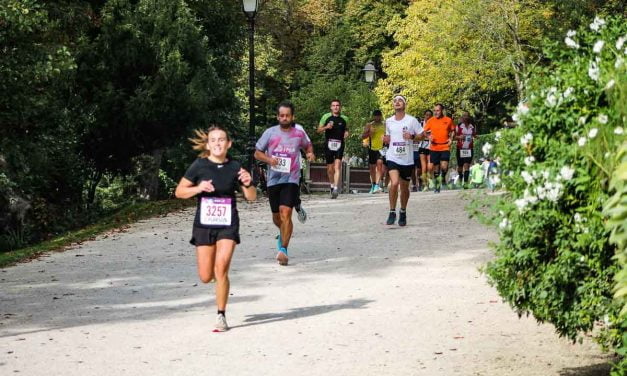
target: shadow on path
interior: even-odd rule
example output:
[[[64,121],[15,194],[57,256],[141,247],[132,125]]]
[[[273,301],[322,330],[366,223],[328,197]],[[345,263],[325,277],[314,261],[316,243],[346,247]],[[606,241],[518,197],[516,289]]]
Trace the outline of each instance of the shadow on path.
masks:
[[[250,315],[244,320],[245,324],[231,327],[233,328],[238,328],[269,323],[279,321],[289,320],[317,315],[324,314],[334,311],[346,309],[364,309],[366,305],[373,302],[375,300],[358,299],[354,299],[343,303],[337,304],[313,306],[305,307],[293,308],[286,312],[274,313],[266,313]]]
[[[597,364],[579,367],[570,368],[566,368],[560,371],[559,374],[561,376],[605,376],[609,375],[611,368],[611,364],[604,362]]]

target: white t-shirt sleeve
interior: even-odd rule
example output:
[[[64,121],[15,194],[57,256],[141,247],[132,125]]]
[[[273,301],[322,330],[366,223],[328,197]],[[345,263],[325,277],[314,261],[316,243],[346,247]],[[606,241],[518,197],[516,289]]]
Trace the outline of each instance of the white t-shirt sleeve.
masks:
[[[385,123],[385,135],[388,136],[390,135],[390,132],[388,120],[386,120]]]
[[[413,129],[414,129],[413,133],[416,135],[417,135],[423,132],[423,128],[420,122],[415,118],[413,120]]]

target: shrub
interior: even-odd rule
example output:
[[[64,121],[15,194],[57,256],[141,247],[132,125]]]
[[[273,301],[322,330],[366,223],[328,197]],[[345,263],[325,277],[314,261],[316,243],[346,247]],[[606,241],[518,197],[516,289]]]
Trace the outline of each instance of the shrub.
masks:
[[[553,323],[559,335],[575,340],[598,326],[603,330],[594,333],[605,349],[616,346],[620,332],[616,325],[620,308],[612,298],[613,278],[618,269],[614,256],[615,246],[609,242],[610,233],[605,224],[607,219],[601,210],[608,199],[609,180],[616,163],[614,155],[624,139],[624,117],[619,110],[627,83],[625,59],[627,28],[624,18],[617,17],[605,20],[597,19],[590,25],[577,31],[569,31],[563,43],[548,43],[545,52],[549,65],[534,70],[527,83],[526,99],[519,104],[514,118],[519,124],[517,128],[499,131],[493,153],[500,158],[506,192],[494,207],[490,220],[499,227],[500,242],[494,245],[495,257],[486,267],[488,278],[502,296],[519,314],[532,314],[538,321]]]

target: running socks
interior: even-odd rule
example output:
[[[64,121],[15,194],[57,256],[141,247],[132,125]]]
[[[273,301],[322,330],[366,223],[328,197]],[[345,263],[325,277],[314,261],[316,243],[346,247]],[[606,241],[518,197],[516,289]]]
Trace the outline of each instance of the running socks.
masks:
[[[221,315],[225,316],[225,310],[218,310],[217,313],[218,315],[223,314]]]

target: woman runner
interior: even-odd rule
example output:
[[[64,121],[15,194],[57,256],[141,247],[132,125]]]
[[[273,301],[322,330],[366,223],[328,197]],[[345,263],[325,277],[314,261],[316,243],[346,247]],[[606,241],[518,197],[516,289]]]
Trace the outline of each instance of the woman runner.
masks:
[[[204,284],[216,279],[216,288],[217,317],[214,332],[222,332],[228,330],[225,313],[230,284],[228,273],[235,246],[240,243],[239,222],[235,191],[241,186],[245,198],[250,201],[256,200],[256,189],[252,184],[251,175],[241,167],[240,163],[227,157],[227,153],[232,144],[227,132],[218,126],[211,126],[207,132],[196,131],[197,138],[189,140],[194,144],[193,149],[201,152],[199,158],[194,161],[178,184],[175,193],[176,198],[186,199],[197,195],[198,201],[190,243],[196,246],[197,264],[199,278]]]

